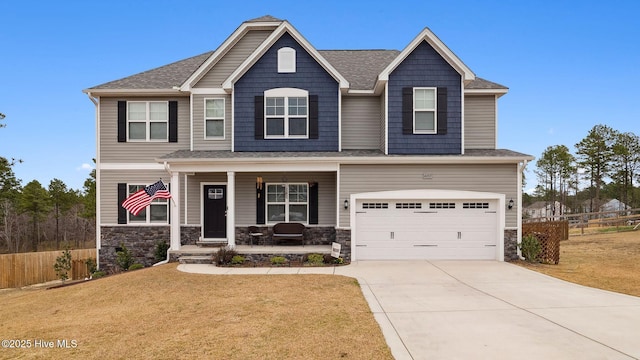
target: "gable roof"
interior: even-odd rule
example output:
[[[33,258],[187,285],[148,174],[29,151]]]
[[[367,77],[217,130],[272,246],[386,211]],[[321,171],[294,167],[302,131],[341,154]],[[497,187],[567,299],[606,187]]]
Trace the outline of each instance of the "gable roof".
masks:
[[[336,80],[353,92],[373,93],[377,85],[381,85],[391,72],[423,41],[429,42],[448,61],[452,61],[455,67],[467,72],[467,76],[473,75],[473,79],[465,82],[465,94],[496,94],[500,96],[509,91],[507,87],[475,76],[429,29],[423,30],[403,51],[393,50],[316,50],[288,22],[269,15],[265,15],[242,23],[215,51],[211,51],[169,64],[83,90],[87,93],[174,93],[191,90],[191,86],[204,76],[247,32],[253,29],[270,29],[275,30],[227,80],[230,81],[239,77],[276,41],[286,32],[293,36]]]
[[[379,80],[387,81],[390,73],[425,40],[436,52],[437,52],[457,71],[461,74],[464,81],[471,81],[476,79],[475,74],[428,28],[425,28],[399,55],[396,59],[389,64],[379,75]]]
[[[287,33],[295,39],[309,55],[313,57],[339,84],[339,88],[344,89],[349,89],[349,83],[344,76],[337,71],[298,31],[289,23],[286,20],[281,23],[265,41],[223,82],[223,89],[231,90],[233,84],[256,63],[261,56],[283,35]]]

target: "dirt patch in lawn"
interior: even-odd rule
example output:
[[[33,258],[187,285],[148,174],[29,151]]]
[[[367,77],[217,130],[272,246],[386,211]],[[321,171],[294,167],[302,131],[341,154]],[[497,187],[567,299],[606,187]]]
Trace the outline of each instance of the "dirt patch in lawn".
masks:
[[[333,275],[271,275],[221,276],[183,273],[176,270],[176,264],[168,264],[51,290],[37,289],[0,292],[0,301],[3,305],[0,327],[3,339],[30,340],[30,348],[0,348],[0,358],[40,358],[57,359],[80,358],[135,358],[284,359],[392,359],[391,353],[355,279]],[[54,341],[54,348],[35,347],[36,340],[43,344]],[[68,347],[59,346],[58,340],[67,340]]]
[[[560,243],[560,263],[556,265],[531,264],[519,260],[517,264],[548,275],[568,281],[588,286],[627,294],[636,296],[640,296],[640,231],[633,231],[629,232],[608,233],[580,236],[572,236],[567,240]]]

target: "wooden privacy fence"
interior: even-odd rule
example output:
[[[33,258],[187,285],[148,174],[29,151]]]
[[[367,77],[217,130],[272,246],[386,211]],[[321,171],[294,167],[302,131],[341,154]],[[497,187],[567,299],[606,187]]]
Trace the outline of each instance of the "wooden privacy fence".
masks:
[[[62,255],[62,251],[49,251],[42,252],[7,254],[0,255],[0,288],[12,288],[19,287],[51,281],[58,279],[54,269],[56,258]],[[79,250],[71,250],[72,258],[72,268],[69,274],[69,280],[78,279],[83,279],[88,276],[88,272],[85,261],[90,258],[96,259],[96,249],[81,249]]]
[[[522,225],[522,236],[525,237],[529,235],[533,235],[537,238],[541,245],[541,252],[538,257],[538,260],[544,263],[555,264],[559,264],[560,250],[560,241],[569,239],[569,221],[544,221],[546,222],[524,223]]]

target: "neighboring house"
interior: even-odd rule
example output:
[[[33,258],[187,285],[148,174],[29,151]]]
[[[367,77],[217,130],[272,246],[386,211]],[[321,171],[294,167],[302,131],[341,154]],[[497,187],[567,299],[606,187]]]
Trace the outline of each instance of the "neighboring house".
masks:
[[[631,207],[625,204],[617,199],[612,199],[608,200],[601,200],[601,205],[597,206],[597,200],[593,200],[593,204],[594,210],[591,209],[592,205],[592,201],[590,200],[583,201],[582,205],[585,213],[594,212],[609,212],[622,211],[631,209]],[[605,217],[615,217],[617,214],[612,213],[610,214],[606,214]]]
[[[532,204],[524,208],[524,213],[530,218],[550,218],[556,216],[567,214],[570,210],[563,204],[558,201],[553,202],[553,206],[550,202],[544,201],[537,201]]]
[[[402,50],[317,50],[288,22],[267,16],[242,23],[216,50],[84,90],[96,105],[97,129],[97,245],[101,264],[113,264],[116,248],[122,244],[147,256],[137,260],[150,264],[156,241],[168,241],[173,252],[188,244],[215,242],[234,246],[248,243],[247,226],[258,225],[268,232],[276,222],[300,222],[306,224],[305,243],[320,244],[342,243],[343,255],[352,260],[379,259],[511,259],[516,257],[515,243],[519,237],[522,169],[534,157],[509,150],[497,149],[497,101],[509,89],[478,77],[427,28]],[[173,194],[172,200],[158,200],[137,217],[128,213],[119,205],[129,194],[162,178]]]

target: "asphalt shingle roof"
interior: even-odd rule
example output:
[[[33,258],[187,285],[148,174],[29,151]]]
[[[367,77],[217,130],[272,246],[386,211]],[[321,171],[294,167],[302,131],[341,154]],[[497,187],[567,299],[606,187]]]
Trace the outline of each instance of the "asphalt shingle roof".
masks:
[[[349,81],[351,90],[373,90],[379,74],[401,53],[397,50],[320,50],[319,52],[337,71]],[[215,51],[205,53],[140,73],[92,87],[88,90],[100,89],[111,90],[127,89],[140,90],[170,89],[176,86],[181,86]],[[508,89],[504,86],[481,78],[476,78],[464,87],[468,89]],[[283,20],[268,15],[247,21],[249,22],[278,22]]]
[[[374,88],[377,77],[382,71],[388,65],[401,53],[397,50],[320,50],[319,53],[341,74],[349,81],[351,89],[360,90],[369,90]]]
[[[409,159],[412,157],[423,157],[426,155],[386,155],[382,152],[378,150],[345,150],[338,152],[235,152],[219,150],[200,150],[196,151],[186,150],[179,150],[160,157],[161,160],[196,159],[206,160],[209,159],[249,159],[253,158],[258,159],[297,158],[323,158],[332,157],[349,158],[354,159],[366,157],[397,158]],[[459,158],[489,157],[490,158],[520,158],[524,159],[533,157],[528,155],[505,149],[478,149],[476,150],[465,150],[465,154],[461,155],[437,155],[438,158],[446,157]]]

